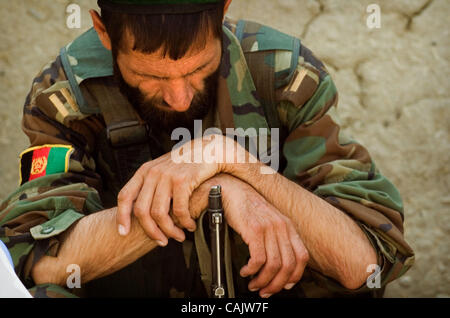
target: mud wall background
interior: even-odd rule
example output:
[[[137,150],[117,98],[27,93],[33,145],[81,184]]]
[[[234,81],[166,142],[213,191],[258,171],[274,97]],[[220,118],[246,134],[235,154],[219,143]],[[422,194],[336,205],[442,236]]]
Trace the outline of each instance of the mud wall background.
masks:
[[[416,264],[407,274],[387,288],[386,297],[450,297],[450,216],[450,42],[449,29],[450,1],[444,0],[234,0],[228,15],[234,18],[244,18],[273,26],[287,33],[297,36],[325,62],[340,92],[339,108],[343,125],[355,138],[370,150],[382,172],[389,177],[400,190],[405,204],[405,224],[406,238],[416,252]],[[23,103],[31,86],[31,82],[42,66],[55,57],[62,46],[91,26],[88,9],[97,8],[95,0],[0,0],[0,199],[4,198],[18,185],[18,154],[28,146],[28,141],[20,128],[20,123]],[[69,29],[66,25],[66,8],[71,2],[81,6],[81,29]],[[377,3],[381,9],[381,29],[369,29],[366,24],[367,5]]]

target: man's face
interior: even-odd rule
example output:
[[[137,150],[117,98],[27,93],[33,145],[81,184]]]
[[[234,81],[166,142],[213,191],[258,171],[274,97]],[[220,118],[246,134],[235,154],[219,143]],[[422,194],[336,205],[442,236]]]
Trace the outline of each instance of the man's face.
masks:
[[[203,118],[214,105],[216,101],[216,90],[218,70],[221,58],[221,42],[218,38],[209,37],[205,47],[199,49],[194,46],[189,50],[185,56],[178,60],[172,60],[167,57],[162,57],[161,50],[148,54],[131,50],[131,46],[134,41],[130,36],[126,36],[124,40],[123,49],[119,51],[115,61],[114,71],[122,91],[139,111],[152,128],[168,131],[178,127],[191,127],[194,120]]]

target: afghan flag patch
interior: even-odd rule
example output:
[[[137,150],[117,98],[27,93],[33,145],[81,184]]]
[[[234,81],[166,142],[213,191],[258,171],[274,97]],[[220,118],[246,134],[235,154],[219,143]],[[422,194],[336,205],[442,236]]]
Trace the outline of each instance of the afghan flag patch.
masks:
[[[67,145],[45,145],[28,148],[20,154],[20,185],[21,185],[27,182],[43,176],[53,174],[67,172],[68,170],[70,156],[74,150],[73,146]]]

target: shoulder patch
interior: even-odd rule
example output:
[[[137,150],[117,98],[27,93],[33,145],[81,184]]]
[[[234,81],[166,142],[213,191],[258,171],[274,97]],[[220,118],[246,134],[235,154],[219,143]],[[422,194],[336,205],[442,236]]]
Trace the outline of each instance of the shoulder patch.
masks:
[[[59,81],[40,93],[36,98],[36,102],[39,107],[48,117],[56,119],[60,123],[65,125],[72,120],[80,120],[88,116],[82,113],[74,96],[68,81]]]
[[[33,147],[27,149],[20,154],[20,185],[32,180],[46,175],[67,172],[69,167],[69,159],[74,150],[73,146],[69,145],[47,144],[46,145]]]
[[[318,86],[320,81],[318,71],[311,67],[307,65],[299,63],[297,69],[292,77],[290,82],[283,90],[281,93],[281,100],[286,100],[291,102],[298,108],[302,107],[314,94]]]

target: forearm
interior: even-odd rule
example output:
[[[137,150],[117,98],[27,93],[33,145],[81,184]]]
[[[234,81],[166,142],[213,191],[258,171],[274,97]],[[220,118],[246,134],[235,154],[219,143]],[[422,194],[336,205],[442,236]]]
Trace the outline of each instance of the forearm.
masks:
[[[116,228],[116,207],[89,215],[83,218],[68,231],[61,235],[61,245],[57,257],[44,256],[32,269],[32,276],[36,284],[47,283],[52,283],[60,285],[64,285],[67,276],[66,269],[69,264],[76,264],[80,267],[82,284],[92,280],[112,273],[128,265],[158,245],[148,237],[134,218],[132,218],[130,234],[124,238],[118,234]]]
[[[117,233],[116,214],[116,207],[89,215],[83,218],[68,231],[60,236],[61,244],[57,257],[43,256],[32,270],[32,276],[36,284],[49,283],[64,285],[67,277],[70,273],[66,273],[66,269],[69,264],[77,264],[81,271],[81,278],[83,283],[108,275],[128,265],[151,250],[158,245],[146,235],[136,218],[132,216],[130,232],[127,236],[121,236]],[[214,185],[221,175],[208,180],[195,190],[190,199],[190,213],[196,219],[207,206],[207,200],[210,187]]]
[[[337,280],[346,287],[352,289],[359,288],[370,274],[365,271],[368,265],[377,263],[376,252],[359,226],[347,215],[317,196],[277,173],[264,175],[259,173],[261,164],[238,164],[228,171],[251,185],[282,213],[293,221],[302,239],[310,254],[310,266],[324,274]]]

